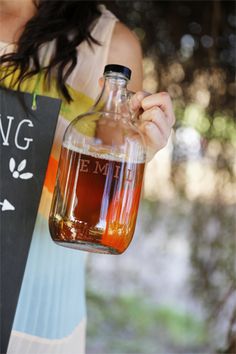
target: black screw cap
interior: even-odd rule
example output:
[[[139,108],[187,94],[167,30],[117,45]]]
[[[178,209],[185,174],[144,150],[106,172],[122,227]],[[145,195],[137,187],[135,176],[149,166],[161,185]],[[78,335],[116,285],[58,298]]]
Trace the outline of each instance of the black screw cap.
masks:
[[[104,74],[111,72],[121,73],[122,74],[129,80],[130,80],[132,71],[127,67],[121,65],[115,64],[109,64],[105,66],[104,70]]]

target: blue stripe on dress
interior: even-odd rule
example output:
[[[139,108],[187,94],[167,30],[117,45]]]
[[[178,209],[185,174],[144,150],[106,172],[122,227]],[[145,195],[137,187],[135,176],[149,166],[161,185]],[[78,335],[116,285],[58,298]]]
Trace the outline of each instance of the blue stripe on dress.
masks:
[[[14,321],[13,328],[15,330],[33,335],[50,339],[57,339],[62,338],[72,333],[75,328],[86,315],[85,304],[85,288],[84,273],[86,253],[75,250],[68,249],[57,245],[51,240],[46,219],[38,214],[33,235],[21,290]]]

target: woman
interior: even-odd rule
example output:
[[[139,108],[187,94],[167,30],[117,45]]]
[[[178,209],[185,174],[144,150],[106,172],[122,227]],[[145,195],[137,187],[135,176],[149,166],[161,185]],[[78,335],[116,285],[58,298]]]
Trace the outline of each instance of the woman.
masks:
[[[57,165],[63,133],[70,120],[80,113],[86,111],[91,105],[99,91],[98,83],[105,65],[111,63],[125,65],[132,69],[132,78],[129,85],[130,90],[137,92],[132,101],[134,111],[142,107],[144,111],[141,117],[141,126],[152,155],[166,144],[174,121],[174,115],[170,97],[165,93],[150,95],[142,91],[142,57],[140,45],[133,33],[112,14],[96,2],[28,0],[0,0],[0,53],[1,57],[0,86],[10,89],[63,99],[40,202],[16,311],[7,354],[33,354],[37,353],[50,354],[59,353],[64,354],[83,353],[85,345],[84,259],[85,254],[53,245],[49,236],[47,222]]]

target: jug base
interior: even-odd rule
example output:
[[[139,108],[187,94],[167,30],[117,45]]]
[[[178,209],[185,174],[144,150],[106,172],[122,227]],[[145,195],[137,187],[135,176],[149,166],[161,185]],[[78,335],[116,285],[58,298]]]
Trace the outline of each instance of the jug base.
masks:
[[[96,253],[109,254],[118,255],[123,253],[111,247],[99,244],[92,243],[87,242],[79,241],[78,240],[73,242],[71,240],[70,242],[64,241],[53,240],[56,244],[61,246],[73,249],[90,252]]]

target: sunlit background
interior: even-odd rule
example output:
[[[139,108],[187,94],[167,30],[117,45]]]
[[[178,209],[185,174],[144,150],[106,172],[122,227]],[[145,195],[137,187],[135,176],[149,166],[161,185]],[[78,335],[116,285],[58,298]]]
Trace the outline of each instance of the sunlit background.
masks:
[[[120,256],[89,255],[87,271],[88,323],[87,354],[131,354],[224,353],[236,354],[236,131],[235,104],[236,88],[235,77],[236,55],[236,14],[234,1],[211,1],[127,1],[107,2],[108,6],[136,33],[142,44],[144,55],[144,89],[150,92],[168,91],[173,99],[177,121],[167,147],[157,154],[147,166],[144,184],[144,190],[134,240],[125,254]]]

